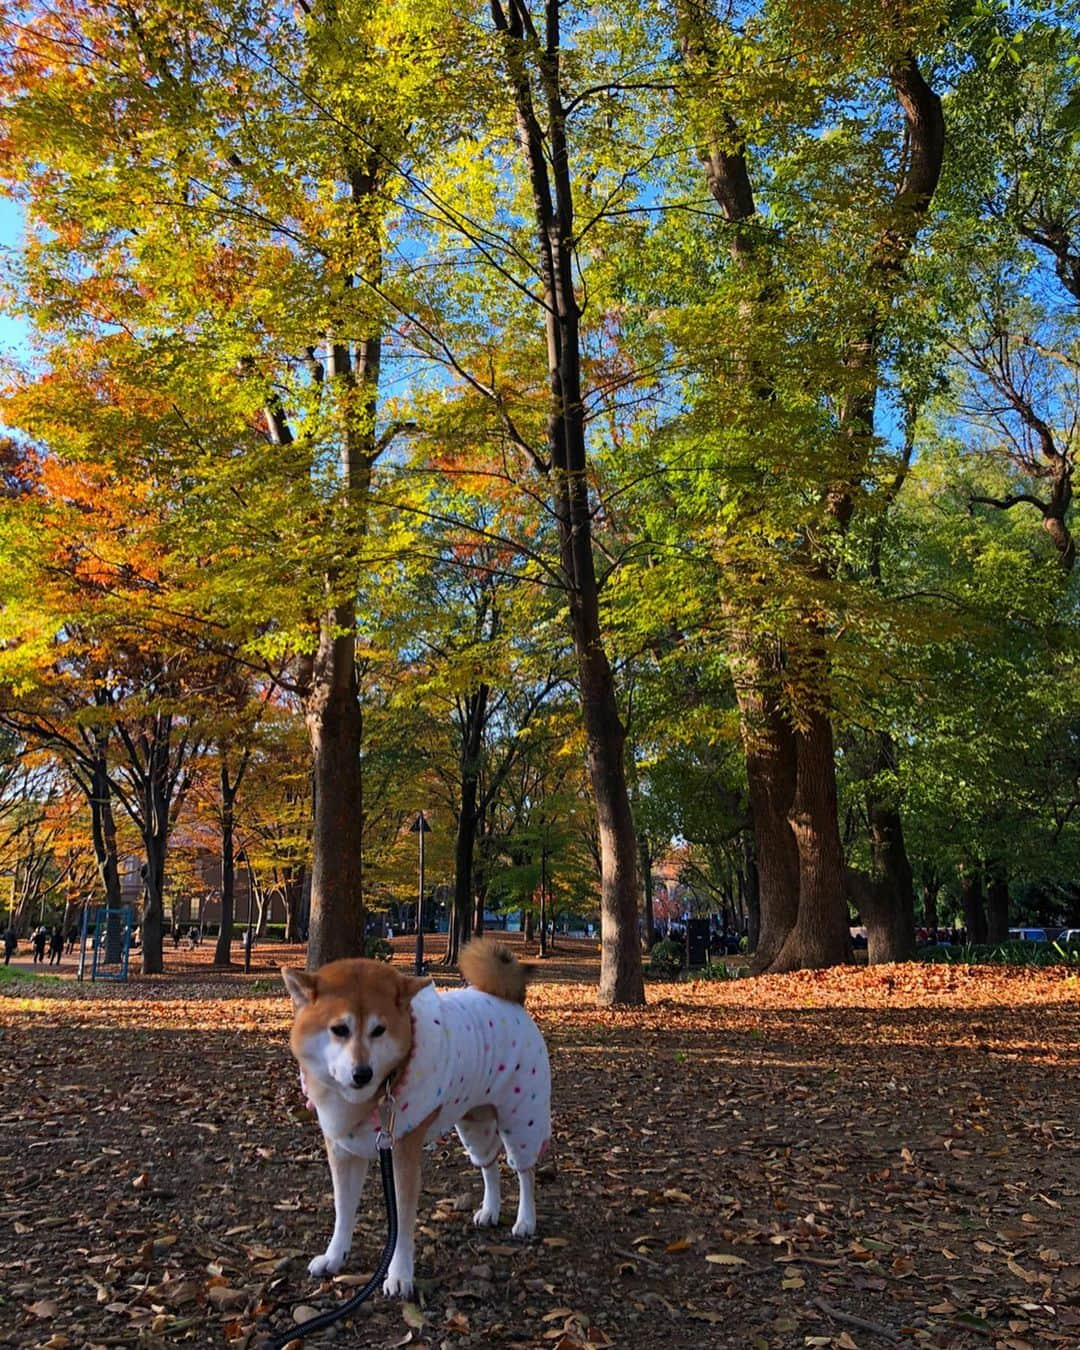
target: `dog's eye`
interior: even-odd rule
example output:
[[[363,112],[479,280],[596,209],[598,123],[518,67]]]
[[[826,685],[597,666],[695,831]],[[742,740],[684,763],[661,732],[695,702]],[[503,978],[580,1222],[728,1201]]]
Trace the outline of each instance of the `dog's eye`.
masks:
[[[335,1037],[346,1038],[350,1035],[350,1029],[348,1024],[342,1023],[331,1026],[330,1031]]]
[[[386,1028],[381,1025],[376,1025],[370,1030],[370,1035],[373,1039],[384,1034]]]

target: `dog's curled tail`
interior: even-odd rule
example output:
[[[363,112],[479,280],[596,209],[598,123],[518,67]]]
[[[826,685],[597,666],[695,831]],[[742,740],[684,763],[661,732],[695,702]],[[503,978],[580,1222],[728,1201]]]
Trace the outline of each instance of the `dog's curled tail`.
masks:
[[[507,944],[489,939],[476,939],[460,950],[459,969],[468,984],[484,993],[524,1005],[526,985],[534,973],[534,967],[521,964]]]

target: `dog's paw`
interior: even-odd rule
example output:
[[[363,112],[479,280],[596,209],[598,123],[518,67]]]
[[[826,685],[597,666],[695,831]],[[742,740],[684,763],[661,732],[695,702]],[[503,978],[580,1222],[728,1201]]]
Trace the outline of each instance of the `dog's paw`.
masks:
[[[528,1239],[533,1237],[536,1232],[536,1223],[534,1219],[518,1219],[514,1224],[511,1231],[513,1236],[520,1239]]]
[[[348,1255],[348,1249],[338,1251],[331,1247],[323,1254],[316,1257],[309,1263],[308,1270],[309,1274],[314,1277],[321,1277],[338,1273],[342,1268]]]
[[[474,1225],[478,1227],[492,1227],[497,1226],[499,1222],[500,1212],[498,1209],[492,1209],[485,1206],[483,1206],[474,1213],[473,1220]]]
[[[409,1299],[414,1295],[412,1272],[399,1274],[394,1272],[392,1265],[383,1284],[383,1292],[386,1297]]]

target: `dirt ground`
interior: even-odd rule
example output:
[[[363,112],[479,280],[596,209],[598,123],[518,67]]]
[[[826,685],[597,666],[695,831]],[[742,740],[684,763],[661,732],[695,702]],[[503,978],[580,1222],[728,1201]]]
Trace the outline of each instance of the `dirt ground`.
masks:
[[[417,1252],[418,1300],[406,1306],[375,1296],[356,1317],[307,1342],[369,1347],[736,1347],[1011,1347],[1080,1346],[1080,979],[1065,972],[905,965],[712,983],[650,984],[646,1009],[601,1011],[594,1006],[595,944],[562,944],[531,991],[529,1005],[547,1037],[553,1064],[556,1162],[538,1192],[540,1235],[528,1244],[512,1240],[513,1179],[504,1177],[505,1226],[492,1233],[471,1227],[481,1188],[454,1136],[429,1154]],[[286,1040],[290,1014],[275,968],[302,960],[299,949],[257,948],[252,976],[212,971],[210,945],[168,954],[169,974],[120,986],[77,986],[67,964],[57,979],[0,983],[0,1051],[6,1069],[0,1101],[0,1346],[256,1346],[268,1329],[287,1330],[296,1306],[321,1309],[345,1298],[376,1262],[384,1231],[377,1181],[369,1180],[349,1271],[325,1285],[306,1276],[306,1261],[324,1248],[332,1222],[328,1172],[315,1120],[304,1110]],[[396,940],[398,960],[409,960],[411,940]]]

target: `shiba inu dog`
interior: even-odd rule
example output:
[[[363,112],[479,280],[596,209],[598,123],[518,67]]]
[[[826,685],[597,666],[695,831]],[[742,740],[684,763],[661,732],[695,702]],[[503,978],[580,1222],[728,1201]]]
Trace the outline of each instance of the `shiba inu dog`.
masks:
[[[324,1136],[333,1183],[335,1220],[327,1251],[311,1260],[308,1271],[315,1276],[339,1272],[349,1254],[360,1196],[370,1161],[376,1156],[381,1104],[391,1095],[395,1111],[393,1162],[399,1221],[397,1242],[383,1288],[386,1294],[407,1297],[413,1292],[414,1238],[424,1145],[455,1128],[473,1164],[482,1170],[483,1200],[473,1219],[478,1226],[496,1225],[500,1215],[499,1154],[502,1148],[518,1176],[519,1198],[513,1235],[526,1239],[535,1233],[534,1170],[550,1139],[550,1068],[544,1039],[523,1006],[527,973],[506,945],[480,939],[462,950],[459,965],[468,986],[439,994],[429,980],[405,975],[385,963],[363,959],[335,961],[312,974],[282,967],[282,975],[296,1011],[290,1045]]]

